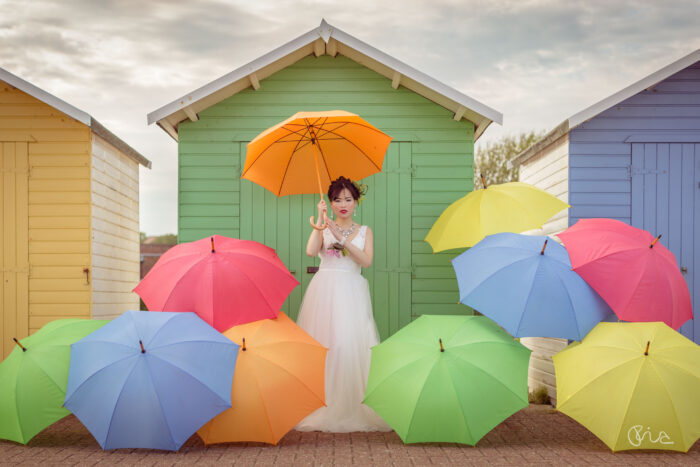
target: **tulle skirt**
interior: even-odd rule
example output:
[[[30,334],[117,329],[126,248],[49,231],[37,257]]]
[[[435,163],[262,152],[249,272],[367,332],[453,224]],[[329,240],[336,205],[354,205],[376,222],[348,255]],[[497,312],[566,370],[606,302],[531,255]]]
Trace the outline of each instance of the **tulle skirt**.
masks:
[[[348,432],[357,431],[391,431],[390,427],[370,408],[362,403],[367,383],[371,353],[371,347],[379,343],[379,337],[373,317],[368,282],[359,273],[340,270],[320,269],[309,284],[300,309],[297,324],[328,349],[326,364],[326,383],[325,388],[326,406],[315,411],[297,425],[296,429],[302,431]]]

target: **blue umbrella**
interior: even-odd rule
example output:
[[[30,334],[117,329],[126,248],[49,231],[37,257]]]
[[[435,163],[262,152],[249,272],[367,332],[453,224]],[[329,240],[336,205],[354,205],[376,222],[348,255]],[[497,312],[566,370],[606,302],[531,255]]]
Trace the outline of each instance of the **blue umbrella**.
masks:
[[[130,448],[147,448],[176,450],[200,427],[218,414],[231,406],[231,389],[238,346],[192,313],[142,312],[129,311],[71,346],[71,360],[64,406],[76,415],[94,436],[103,449]]]
[[[475,309],[493,320],[515,337],[552,337],[580,340],[599,322],[612,313],[611,309],[589,285],[573,271],[567,251],[553,239],[545,236],[531,236],[509,233],[500,233],[487,237],[451,261],[457,276],[461,302]]]

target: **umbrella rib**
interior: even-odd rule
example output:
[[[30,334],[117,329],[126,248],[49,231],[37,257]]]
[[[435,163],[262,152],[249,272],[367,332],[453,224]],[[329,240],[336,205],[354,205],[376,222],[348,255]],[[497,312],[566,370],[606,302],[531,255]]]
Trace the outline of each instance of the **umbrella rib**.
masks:
[[[296,145],[288,159],[283,175],[281,179],[280,187],[277,194],[278,198],[281,194],[281,192],[285,182],[287,173],[291,164],[292,159],[294,155],[298,149],[305,135],[309,132],[309,128],[306,126],[306,133],[299,138]]]
[[[476,288],[480,286],[485,282],[500,272],[506,267],[510,267],[514,265],[525,261],[532,260],[534,256],[533,252],[533,256],[529,256],[513,262],[497,270],[485,277],[480,281],[476,284],[475,284],[467,295],[473,292]],[[468,305],[467,301],[463,301],[464,297],[459,297],[463,302]]]
[[[377,164],[361,149],[352,141],[346,138],[342,135],[336,133],[332,130],[328,130],[328,133],[330,133],[341,138],[346,141],[353,146],[366,158],[373,164],[378,171],[381,171],[381,168],[377,166]],[[319,143],[319,147],[320,149],[320,145]]]
[[[626,414],[628,413],[632,400],[634,392],[634,389],[633,389],[631,393],[622,416],[618,427],[615,433],[617,433],[615,443],[617,443],[620,433],[623,424],[626,418]],[[633,383],[632,388],[636,388],[638,384],[643,366],[643,362],[639,368],[634,385]]]
[[[525,301],[525,305],[521,314],[520,319],[516,328],[515,327],[515,332],[519,334],[520,325],[521,326],[525,316],[528,304],[532,294],[532,290],[534,286],[535,280],[537,276],[537,273],[542,265],[542,261],[540,261],[535,269],[534,273],[532,277],[532,280],[527,297]]]
[[[675,419],[678,426],[678,432],[682,433],[682,430],[680,426],[679,419],[680,419],[677,408],[676,408],[672,397],[667,385],[665,381],[661,376],[655,366],[651,361],[649,362],[666,392],[669,400],[673,409],[675,415],[676,415]]]
[[[580,325],[574,304],[571,298],[571,295],[568,288],[566,284],[560,275],[556,275],[557,278],[562,285],[563,288],[566,292],[568,300],[571,306],[573,317],[578,335],[582,338],[581,334],[582,330],[580,327]],[[581,279],[585,284],[585,281],[577,275]],[[588,286],[591,290],[592,290],[592,287]],[[598,293],[593,290],[593,292]]]
[[[461,412],[463,416],[464,421],[464,425],[468,433],[471,440],[475,439],[471,430],[467,421],[467,416],[463,405],[461,400],[458,395],[458,391],[454,380],[451,372],[447,371],[450,378],[455,395],[460,407]],[[476,441],[473,442],[476,444]]]
[[[426,387],[425,381],[427,381],[430,376],[435,369],[435,362],[433,362],[433,366],[430,370],[425,378],[425,380],[417,398],[415,400],[415,405],[418,405],[418,403],[420,400]],[[406,430],[406,438],[410,432],[414,422],[415,418],[415,407],[414,405],[414,409],[411,415],[410,421]],[[425,355],[418,359],[413,363],[423,359],[429,359],[430,357],[429,355]]]
[[[161,398],[158,392],[157,386],[153,378],[152,373],[150,370],[150,365],[148,362],[149,358],[145,358],[145,363],[148,368],[148,375],[157,398],[160,409],[161,414],[168,428],[168,434],[171,441],[174,447],[177,446],[177,442],[174,439],[170,425],[163,406],[161,402]],[[164,361],[164,360],[159,358],[159,360]],[[152,355],[156,358],[158,356]]]
[[[316,396],[316,392],[297,376],[292,373],[284,367],[275,362],[272,361],[259,355],[257,357],[264,360],[270,364],[275,366],[293,378],[301,382],[302,386],[303,386],[312,394]],[[304,345],[316,346],[317,345],[308,343]],[[322,345],[320,347],[325,349]],[[325,401],[323,401],[325,405]]]
[[[115,413],[116,413],[116,408],[123,394],[126,383],[136,369],[137,363],[135,363],[132,367],[128,375],[123,381],[122,387],[119,392],[119,396],[118,396],[111,414],[106,433],[104,442],[105,446],[110,434]],[[100,371],[107,368],[105,365]],[[88,379],[92,378],[97,372],[92,375]],[[87,380],[87,379],[80,385],[82,386]],[[113,362],[109,365],[111,365],[116,362]],[[117,361],[125,360],[121,359]]]
[[[256,386],[258,389],[258,394],[260,394],[260,399],[265,412],[267,424],[270,430],[270,432],[273,436],[274,437],[276,436],[273,429],[270,418],[270,414],[267,405],[263,396],[262,397],[262,392],[257,376],[254,378]]]
[[[503,386],[510,392],[518,399],[522,400],[522,398],[514,391],[509,387],[502,383],[492,375],[485,371],[484,369],[465,359],[460,355],[456,353],[452,353],[456,358],[464,362],[479,372],[484,374],[489,378],[498,382]]]
[[[317,140],[317,146],[322,159],[323,159],[324,164],[323,164],[325,168],[329,178],[329,182],[331,182],[332,184],[333,178],[330,173],[328,164],[327,162],[319,140]]]
[[[272,146],[291,134],[298,134],[298,132],[290,129],[283,125],[280,129],[290,132],[284,135],[269,143],[258,155],[258,156],[251,164],[247,169],[245,169],[241,175],[242,178],[261,157],[265,152],[269,150]]]

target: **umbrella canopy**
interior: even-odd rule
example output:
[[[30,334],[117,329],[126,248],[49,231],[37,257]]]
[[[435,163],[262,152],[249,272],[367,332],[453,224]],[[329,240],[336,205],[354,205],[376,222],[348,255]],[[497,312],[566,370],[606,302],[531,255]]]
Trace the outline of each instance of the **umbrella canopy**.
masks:
[[[553,357],[557,384],[557,408],[582,424],[614,451],[633,449],[658,449],[687,451],[700,436],[700,347],[663,323],[600,323],[577,345],[571,345]]]
[[[681,273],[674,255],[654,237],[648,232],[613,219],[584,219],[558,235],[566,247],[574,270],[599,293],[621,320],[637,322],[663,321],[674,329],[679,329],[685,322],[693,317],[689,289]]]
[[[300,112],[261,133],[248,144],[245,163],[241,176],[265,188],[277,196],[300,194],[319,193],[322,198],[331,181],[342,175],[353,180],[358,180],[381,171],[385,154],[392,138],[357,115],[343,111],[326,111],[322,112]]]
[[[325,371],[325,362],[327,350],[281,312],[276,319],[259,321],[231,328],[223,334],[241,346],[236,366],[231,393],[232,407],[217,416],[197,432],[206,444],[227,442],[254,441],[275,444],[303,418],[324,405]]]
[[[599,322],[613,313],[601,298],[581,277],[571,270],[571,265],[566,249],[547,236],[531,236],[509,233],[490,235],[451,261],[458,280],[460,301],[492,319],[512,335],[518,337],[550,337],[580,340]]]
[[[63,406],[69,370],[70,345],[106,324],[107,320],[62,319],[50,322],[30,336],[15,342],[17,346],[0,365],[0,438],[14,441],[25,444],[45,428],[69,414]]]
[[[128,311],[97,331],[85,337],[71,346],[71,359],[65,405],[90,431],[103,449],[130,448],[146,448],[176,450],[201,426],[223,410],[230,407],[231,385],[238,346],[222,335],[192,313],[157,313]]]
[[[397,433],[405,443],[426,442],[455,442],[473,445],[502,421],[528,404],[527,376],[530,351],[484,316],[437,316],[423,315],[379,345],[372,348],[370,371],[364,403],[374,409]]]
[[[555,197],[540,189],[528,184],[519,182],[511,182],[497,185],[491,185],[483,189],[473,191],[464,197],[456,201],[446,208],[434,224],[425,239],[431,246],[434,252],[451,249],[473,246],[486,236],[502,232],[511,232],[518,233],[542,227],[543,223],[555,214],[570,206]]]
[[[141,297],[148,308],[153,311],[192,311],[218,330],[223,331],[235,325],[267,318],[275,318],[290,292],[299,284],[280,260],[273,249],[257,242],[235,239],[215,235],[194,242],[177,245],[165,253],[134,290]]]

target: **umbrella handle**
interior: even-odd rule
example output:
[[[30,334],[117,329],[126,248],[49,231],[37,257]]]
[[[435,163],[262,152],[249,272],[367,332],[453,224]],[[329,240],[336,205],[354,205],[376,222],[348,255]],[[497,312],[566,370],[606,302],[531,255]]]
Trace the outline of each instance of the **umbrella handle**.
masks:
[[[325,229],[327,225],[326,224],[325,213],[322,213],[321,218],[318,220],[322,222],[321,226],[316,225],[315,220],[315,216],[311,216],[309,220],[312,227],[316,230],[317,230],[321,231]],[[323,200],[323,195],[324,194],[320,193],[321,200]]]

